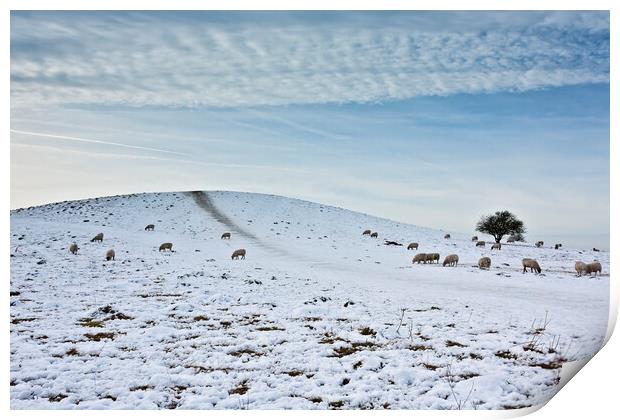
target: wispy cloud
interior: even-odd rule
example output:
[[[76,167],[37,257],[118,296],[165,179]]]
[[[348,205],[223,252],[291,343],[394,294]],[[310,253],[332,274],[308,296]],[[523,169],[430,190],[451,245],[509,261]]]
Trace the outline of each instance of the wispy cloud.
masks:
[[[541,88],[609,81],[609,16],[607,12],[417,13],[385,13],[369,14],[347,13],[308,14],[230,13],[119,13],[13,12],[11,26],[11,91],[13,105],[67,104],[192,107],[249,107],[269,105],[384,102],[421,96],[532,90]]]
[[[11,129],[10,132],[12,133],[45,138],[66,140],[85,143],[100,144],[144,151],[149,151],[169,154],[178,155],[185,155],[187,154],[168,150],[146,147],[108,141],[61,135],[45,133],[41,133]]]

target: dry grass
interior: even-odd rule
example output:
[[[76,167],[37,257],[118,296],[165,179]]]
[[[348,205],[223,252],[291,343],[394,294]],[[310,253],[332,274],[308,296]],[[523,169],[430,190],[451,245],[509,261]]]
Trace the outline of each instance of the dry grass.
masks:
[[[116,334],[112,332],[99,332],[101,333],[92,334],[88,333],[83,335],[89,340],[98,342],[104,339],[109,339],[113,340],[114,339]]]

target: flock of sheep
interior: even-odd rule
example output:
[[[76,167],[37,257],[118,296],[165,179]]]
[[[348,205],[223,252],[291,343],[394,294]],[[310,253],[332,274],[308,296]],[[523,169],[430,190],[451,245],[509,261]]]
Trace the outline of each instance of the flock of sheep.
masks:
[[[575,264],[575,270],[578,276],[594,273],[595,276],[602,272],[602,265],[597,261],[588,264],[578,260]],[[428,263],[430,264],[435,263],[439,264],[440,257],[440,253],[418,253],[413,257],[412,264]],[[531,272],[541,273],[541,268],[539,264],[535,259],[529,258],[522,258],[523,273],[527,272],[528,267]],[[443,266],[456,267],[459,261],[458,255],[454,254],[447,255],[443,262]],[[479,269],[490,269],[492,260],[488,257],[481,257],[478,262]],[[245,259],[246,253],[246,249],[237,249],[231,254],[231,259]],[[159,251],[172,251],[173,244],[169,242],[164,242],[159,247]],[[475,247],[486,247],[486,241],[478,240],[478,236],[473,236],[470,241],[475,242]],[[109,249],[105,255],[106,261],[115,260],[115,253],[114,249]],[[372,238],[378,238],[378,233],[368,229],[363,231],[362,235],[368,235]],[[91,242],[103,242],[104,233],[99,233],[91,239]],[[76,243],[72,243],[68,249],[74,255],[78,253],[79,248]],[[416,242],[411,242],[407,247],[408,250],[417,250],[420,245]],[[232,238],[230,232],[226,232],[221,235],[221,240],[228,240]],[[490,250],[501,250],[501,243],[493,243]],[[152,224],[148,224],[144,229],[146,231],[154,231],[156,225]],[[544,241],[539,241],[535,243],[536,247],[540,247],[544,245]],[[402,245],[393,241],[385,241],[389,245]],[[515,238],[511,236],[507,242],[511,243],[515,242]],[[555,249],[558,249],[563,245],[559,244],[555,244]],[[446,234],[443,239],[450,239],[450,234]]]
[[[602,273],[602,265],[597,261],[588,264],[578,260],[575,264],[575,270],[578,276],[586,274],[592,274],[596,275]],[[413,257],[412,264],[429,263],[439,263],[440,253],[418,253]],[[522,258],[523,274],[529,268],[531,272],[542,273],[540,265],[535,259],[529,258]],[[443,266],[456,267],[460,258],[455,254],[450,254],[443,260]],[[481,257],[478,262],[479,269],[490,269],[492,260],[488,257]],[[478,236],[473,236],[470,241],[475,242],[475,247],[486,247],[486,241],[478,240]],[[372,237],[378,237],[378,233],[367,229],[363,231],[362,235],[369,235]],[[416,242],[411,242],[407,247],[408,250],[417,250],[420,245]],[[491,249],[501,250],[502,244],[498,242],[492,244]],[[544,245],[544,241],[538,241],[534,244],[538,249]],[[511,235],[506,242],[510,243],[515,243],[515,238]],[[392,241],[385,241],[389,245],[401,245],[396,242]],[[563,244],[555,244],[554,249],[559,249]],[[446,234],[443,239],[450,239],[452,235]],[[593,251],[599,251],[595,247]]]
[[[246,249],[237,249],[231,254],[231,259],[245,259],[246,253]],[[159,252],[168,250],[168,251],[172,252],[172,248],[173,244],[170,242],[164,242],[159,247]],[[105,257],[106,261],[115,260],[115,249],[110,249],[106,252]],[[93,237],[89,242],[103,242],[104,235],[103,233],[99,233]],[[79,249],[78,245],[75,242],[70,245],[69,250],[71,254],[76,255]],[[146,231],[154,231],[156,225],[152,224],[148,224],[144,229]],[[221,239],[230,239],[231,235],[228,231],[221,236]]]

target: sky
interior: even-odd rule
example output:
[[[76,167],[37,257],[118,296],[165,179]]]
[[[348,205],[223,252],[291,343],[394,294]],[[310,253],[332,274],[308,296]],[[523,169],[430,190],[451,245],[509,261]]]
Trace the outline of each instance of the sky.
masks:
[[[609,248],[610,188],[609,79],[609,13],[599,12],[11,12],[11,208],[121,193],[205,189],[261,192],[311,200],[423,226],[470,234],[481,215],[508,208],[525,222],[527,239],[580,247]]]

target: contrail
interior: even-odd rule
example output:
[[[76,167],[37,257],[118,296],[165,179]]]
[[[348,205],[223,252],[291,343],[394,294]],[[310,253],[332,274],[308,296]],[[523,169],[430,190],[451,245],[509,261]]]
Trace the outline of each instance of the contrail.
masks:
[[[145,147],[140,146],[136,146],[120,143],[104,141],[100,140],[90,139],[60,135],[56,135],[52,134],[31,132],[11,129],[10,132],[14,133],[41,137],[62,139],[87,143],[102,144],[116,146],[133,149],[144,150],[185,156],[185,153],[176,152],[168,150]]]

